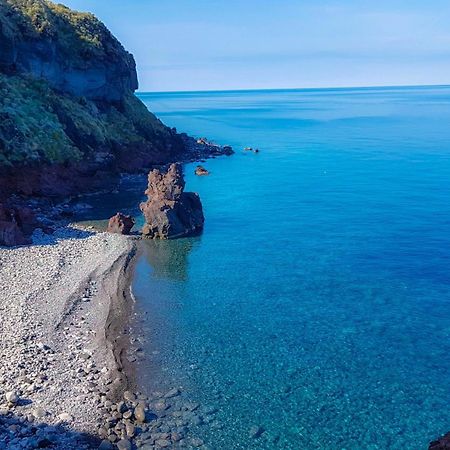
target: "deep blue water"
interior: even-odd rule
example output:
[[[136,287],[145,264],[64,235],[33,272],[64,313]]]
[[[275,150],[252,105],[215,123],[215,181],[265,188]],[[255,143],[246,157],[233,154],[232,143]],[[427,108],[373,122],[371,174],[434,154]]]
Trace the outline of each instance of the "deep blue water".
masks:
[[[219,409],[212,423],[196,431],[212,449],[426,449],[429,441],[450,429],[450,167],[450,87],[146,94],[140,97],[165,123],[182,131],[234,146],[236,155],[205,162],[210,177],[194,177],[192,164],[186,167],[187,188],[201,195],[207,219],[203,236],[167,242],[148,242],[137,267],[133,288],[137,299],[136,312],[146,353],[140,376],[144,387],[182,385],[194,399]],[[258,439],[248,437],[252,425],[260,425],[267,431]],[[260,154],[242,152],[244,146],[260,147]]]

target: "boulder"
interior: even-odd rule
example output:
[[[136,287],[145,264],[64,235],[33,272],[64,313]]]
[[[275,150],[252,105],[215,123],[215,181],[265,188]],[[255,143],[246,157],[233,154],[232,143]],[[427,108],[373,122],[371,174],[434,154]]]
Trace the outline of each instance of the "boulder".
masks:
[[[110,218],[108,224],[107,231],[111,233],[115,233],[125,235],[129,235],[135,223],[135,221],[131,216],[123,214],[119,212],[117,214]]]
[[[181,167],[179,164],[172,164],[165,173],[156,168],[149,173],[148,182],[148,188],[145,192],[149,199],[140,205],[141,210],[145,218],[145,224],[142,230],[144,236],[150,238],[168,239],[192,235],[199,233],[203,229],[204,219],[202,205],[199,197],[197,193],[184,192],[185,184]]]
[[[195,170],[195,174],[198,176],[205,176],[210,174],[210,173],[207,169],[200,165],[198,165]]]
[[[31,209],[24,207],[12,207],[0,204],[0,245],[7,246],[14,246],[25,245],[31,243],[31,239],[30,238],[37,225],[37,221]]]
[[[431,442],[429,446],[429,450],[450,450],[450,433],[447,433],[447,434],[435,441]]]

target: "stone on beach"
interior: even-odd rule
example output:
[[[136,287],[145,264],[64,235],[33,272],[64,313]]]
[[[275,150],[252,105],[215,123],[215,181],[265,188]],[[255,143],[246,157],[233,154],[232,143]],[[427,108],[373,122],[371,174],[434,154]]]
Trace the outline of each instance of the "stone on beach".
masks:
[[[135,409],[134,411],[134,415],[137,421],[141,423],[144,423],[146,420],[146,414],[145,409],[143,405],[138,405]]]
[[[69,414],[67,413],[63,413],[58,416],[58,419],[64,422],[65,422],[69,423],[73,421],[73,417]]]
[[[109,219],[108,228],[107,226],[107,231],[111,233],[115,233],[125,235],[129,235],[136,221],[130,216],[119,212]]]
[[[130,441],[126,439],[123,439],[118,442],[117,443],[117,448],[120,450],[131,450],[132,448],[131,442]]]
[[[37,407],[33,412],[33,416],[36,418],[42,418],[46,416],[47,415],[47,411],[46,411],[41,407]]]
[[[14,404],[18,403],[19,399],[19,397],[16,392],[10,391],[5,394],[6,401],[11,404]]]
[[[204,220],[202,205],[199,197],[197,193],[184,192],[185,183],[183,177],[181,166],[178,164],[171,164],[167,172],[164,173],[157,169],[155,169],[149,173],[148,182],[148,188],[145,193],[149,197],[146,202],[141,203],[140,208],[144,215],[146,223],[143,228],[142,232],[145,237],[153,238],[167,239],[193,235],[203,230]]]

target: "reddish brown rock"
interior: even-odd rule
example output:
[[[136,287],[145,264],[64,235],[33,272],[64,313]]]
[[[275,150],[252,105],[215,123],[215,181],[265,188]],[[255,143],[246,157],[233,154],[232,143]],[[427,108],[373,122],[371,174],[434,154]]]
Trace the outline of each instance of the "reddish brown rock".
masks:
[[[168,239],[192,235],[198,233],[203,229],[204,219],[202,205],[198,194],[184,192],[185,184],[181,167],[179,164],[172,164],[165,173],[157,169],[150,172],[148,179],[148,188],[145,193],[148,197],[148,201],[141,203],[140,207],[145,217],[145,224],[142,230],[144,236],[150,238]]]
[[[437,440],[430,443],[429,448],[429,450],[450,450],[450,432],[445,435]]]
[[[198,176],[206,176],[210,174],[208,170],[202,166],[200,165],[198,165],[195,170],[195,174]]]
[[[37,225],[37,222],[33,212],[29,208],[23,207],[11,207],[0,204],[0,245],[7,246],[12,246],[25,245],[31,243],[30,237]]]
[[[111,217],[109,221],[107,231],[111,233],[116,233],[124,235],[129,235],[135,223],[135,221],[131,216],[125,215],[119,212],[115,216]]]

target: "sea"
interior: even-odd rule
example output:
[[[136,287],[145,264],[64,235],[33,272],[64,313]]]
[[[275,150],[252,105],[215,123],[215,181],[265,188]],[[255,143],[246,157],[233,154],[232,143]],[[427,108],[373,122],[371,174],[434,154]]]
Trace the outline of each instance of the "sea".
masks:
[[[134,328],[139,331],[138,377],[144,392],[177,386],[192,399],[207,407],[203,423],[193,430],[209,449],[388,450],[420,450],[450,428],[450,86],[205,92],[142,93],[138,96],[165,124],[192,135],[232,146],[236,154],[202,162],[211,175],[202,177],[194,176],[195,163],[185,165],[186,189],[200,194],[206,219],[204,232],[200,236],[169,241],[144,241],[131,286],[135,297]],[[127,189],[143,193],[140,181]],[[244,150],[245,146],[259,149],[258,153]]]

